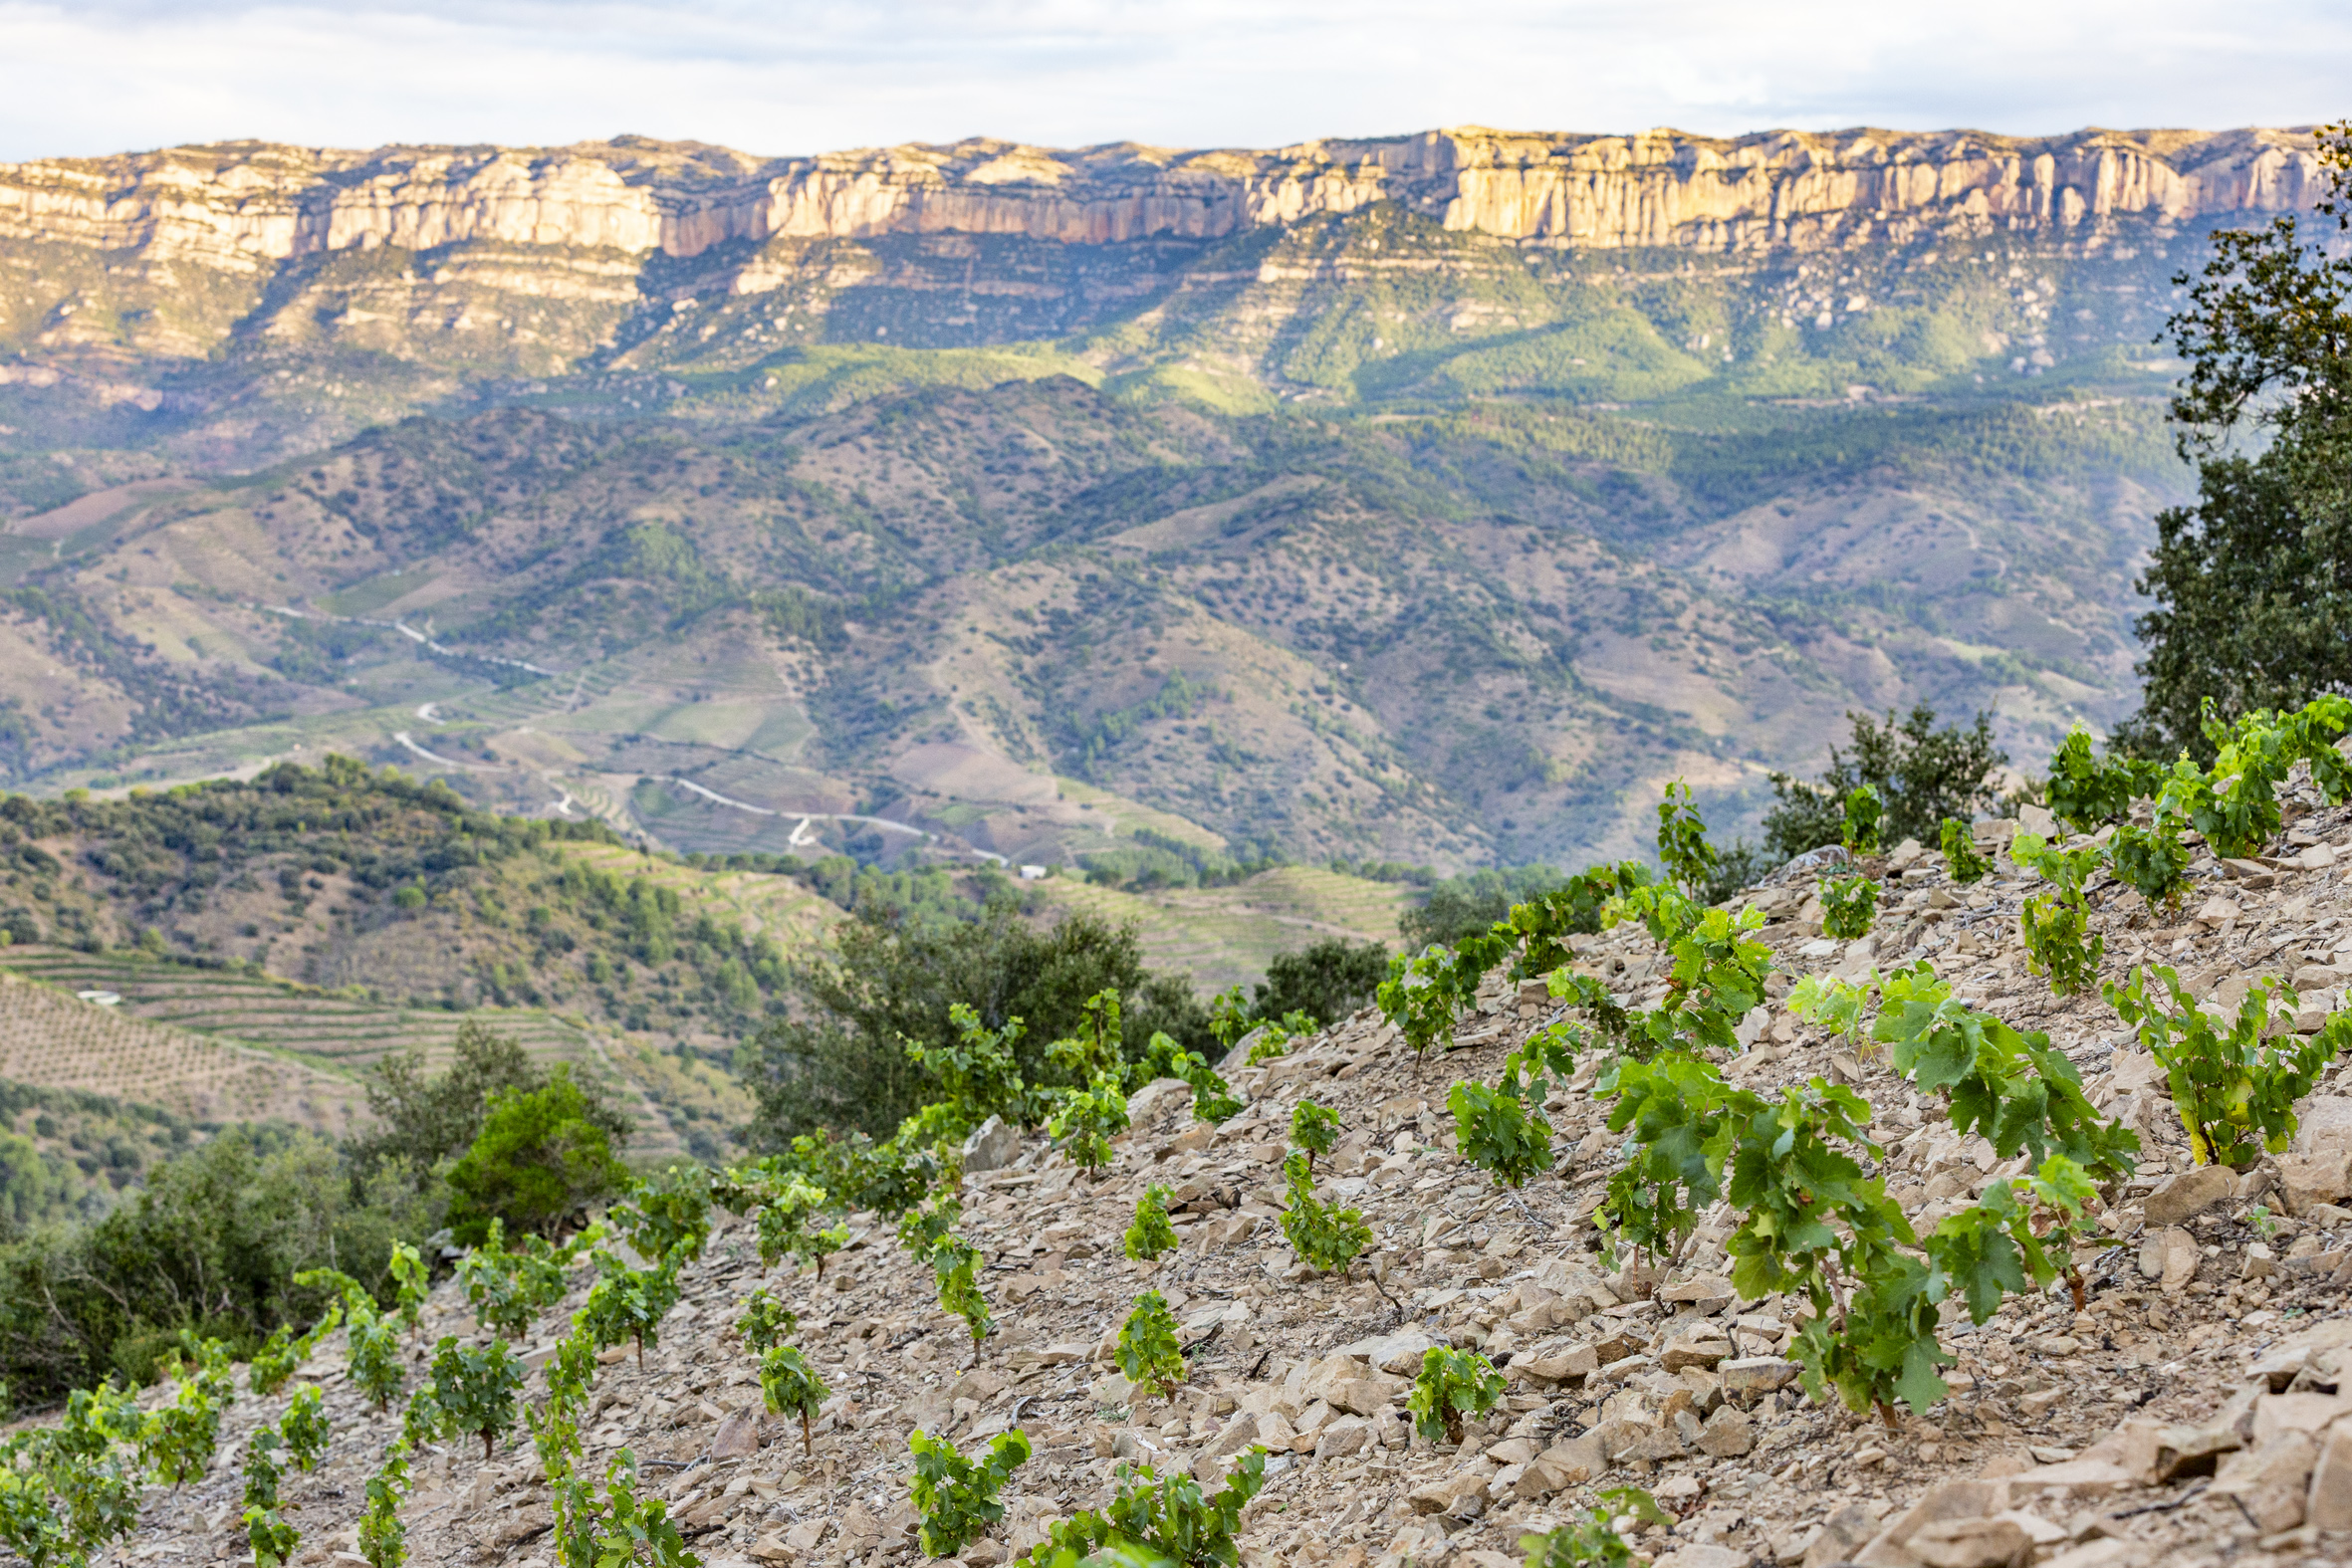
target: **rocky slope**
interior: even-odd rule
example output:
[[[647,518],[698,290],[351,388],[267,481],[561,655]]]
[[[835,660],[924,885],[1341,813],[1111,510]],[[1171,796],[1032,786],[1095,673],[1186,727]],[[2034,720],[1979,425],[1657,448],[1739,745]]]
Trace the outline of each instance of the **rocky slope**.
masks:
[[[590,1456],[632,1446],[712,1563],[900,1563],[912,1557],[906,1434],[919,1425],[968,1449],[1019,1425],[1037,1454],[1015,1476],[1002,1529],[963,1558],[984,1565],[1037,1540],[1050,1519],[1100,1502],[1117,1464],[1139,1458],[1213,1477],[1250,1443],[1273,1450],[1272,1482],[1245,1513],[1246,1562],[1514,1565],[1519,1534],[1562,1519],[1592,1485],[1641,1483],[1676,1516],[1635,1543],[1664,1568],[1737,1568],[1748,1563],[1963,1568],[2033,1562],[2067,1568],[2342,1562],[2352,1534],[2352,1390],[2337,1391],[2352,1337],[2342,1295],[2352,1270],[2352,1101],[2337,1065],[2306,1104],[2296,1150],[2239,1176],[2192,1167],[2160,1073],[2095,998],[2054,1001],[2020,964],[2014,876],[1958,889],[1913,845],[1879,867],[1900,890],[1875,937],[1842,946],[1816,936],[1802,885],[1758,889],[1780,966],[1789,975],[1931,957],[1974,1004],[2051,1035],[2081,1067],[2094,1100],[2142,1133],[2142,1167],[2102,1212],[2086,1312],[2063,1294],[2014,1296],[1981,1329],[1949,1321],[1952,1397],[1891,1427],[1809,1404],[1791,1380],[1785,1307],[1738,1300],[1721,1274],[1729,1218],[1711,1215],[1690,1254],[1660,1274],[1614,1264],[1589,1218],[1614,1160],[1587,1068],[1549,1100],[1561,1170],[1518,1193],[1503,1192],[1453,1154],[1443,1092],[1455,1076],[1487,1076],[1551,1007],[1540,987],[1490,990],[1442,1059],[1416,1063],[1368,1012],[1234,1080],[1251,1104],[1222,1127],[1192,1123],[1185,1088],[1165,1081],[1134,1097],[1135,1126],[1098,1183],[1038,1145],[968,1181],[966,1233],[985,1250],[999,1329],[977,1354],[883,1225],[864,1215],[823,1280],[770,1278],[804,1314],[802,1340],[835,1392],[806,1456],[797,1429],[759,1419],[751,1360],[729,1334],[734,1302],[763,1278],[743,1224],[720,1231],[642,1369],[618,1359],[601,1372]],[[2269,858],[2199,866],[2187,916],[2152,915],[2131,895],[2099,894],[2111,974],[2130,961],[2169,962],[2222,1003],[2259,974],[2292,975],[2314,1029],[2352,973],[2352,817],[2290,789],[2290,828]],[[1758,1088],[1829,1075],[1869,1098],[1888,1191],[1925,1225],[2012,1171],[1893,1077],[1881,1058],[1812,1032],[1775,1005],[1751,1017],[1730,1074]],[[545,1565],[546,1498],[525,1449],[482,1463],[463,1450],[438,1456],[408,1512],[416,1561]],[[1344,1140],[1322,1166],[1326,1196],[1361,1206],[1377,1236],[1372,1282],[1309,1275],[1279,1238],[1275,1174],[1292,1105],[1307,1094],[1342,1111]],[[349,1545],[365,1472],[393,1429],[341,1384],[331,1345],[320,1366],[339,1433],[329,1467],[293,1488],[313,1562]],[[1512,1378],[1505,1406],[1454,1449],[1409,1438],[1400,1400],[1423,1345],[1480,1345]],[[203,1483],[151,1499],[134,1553],[225,1563],[235,1558],[233,1450]],[[1131,1297],[1149,1285],[1168,1294],[1191,1350],[1189,1384],[1165,1403],[1141,1398],[1105,1364]],[[1174,1188],[1183,1248],[1152,1269],[1123,1260],[1118,1236],[1148,1181]],[[1579,940],[1577,963],[1633,996],[1656,992],[1662,967],[1643,934]],[[279,1405],[245,1398],[229,1423],[238,1436]],[[446,1289],[428,1333],[468,1328]]]

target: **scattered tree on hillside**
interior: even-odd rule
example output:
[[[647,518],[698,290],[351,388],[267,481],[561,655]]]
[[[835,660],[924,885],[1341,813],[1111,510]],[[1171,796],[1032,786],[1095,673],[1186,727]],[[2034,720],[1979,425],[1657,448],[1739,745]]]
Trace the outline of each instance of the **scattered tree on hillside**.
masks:
[[[1866,714],[1850,712],[1851,752],[1831,747],[1830,765],[1816,786],[1781,772],[1769,775],[1777,800],[1762,821],[1767,849],[1783,860],[1842,840],[1847,834],[1849,797],[1863,785],[1875,787],[1881,807],[1880,840],[1890,846],[1910,837],[1924,844],[1939,842],[1943,818],[1969,819],[1999,803],[1992,778],[2009,759],[1994,745],[1989,714],[1980,711],[1971,727],[1937,726],[1934,710],[1918,704],[1900,722],[1891,710],[1882,726]]]
[[[2116,735],[2120,748],[2162,759],[2185,751],[2205,763],[2215,752],[2202,724],[2202,705],[2211,698],[2226,721],[2255,709],[2288,710],[2326,693],[2352,690],[2352,256],[2328,253],[2323,219],[2352,231],[2352,124],[2323,129],[2317,143],[2330,185],[2310,222],[2284,214],[2262,229],[2218,231],[2203,270],[2174,278],[2190,298],[2168,327],[2189,369],[2171,404],[2177,450],[2199,468],[2199,500],[2158,514],[2158,546],[2137,587],[2156,603],[2135,625],[2145,644],[2143,708]]]

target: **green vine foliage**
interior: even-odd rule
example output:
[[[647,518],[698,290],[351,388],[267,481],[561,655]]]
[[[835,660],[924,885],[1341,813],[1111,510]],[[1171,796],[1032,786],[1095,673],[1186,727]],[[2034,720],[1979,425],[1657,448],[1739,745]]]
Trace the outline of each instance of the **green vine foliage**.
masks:
[[[786,1255],[803,1256],[810,1243],[813,1221],[826,1211],[832,1201],[827,1191],[793,1173],[773,1187],[756,1209],[756,1244],[763,1267],[773,1267]]]
[[[401,1390],[406,1376],[397,1321],[379,1315],[370,1308],[359,1308],[352,1313],[348,1336],[349,1367],[353,1380],[380,1412],[387,1409],[391,1398]]]
[[[1301,1099],[1294,1110],[1291,1123],[1291,1143],[1306,1154],[1310,1173],[1316,1158],[1329,1152],[1336,1142],[1340,1125],[1338,1113],[1309,1099]]]
[[[764,1286],[755,1289],[741,1302],[736,1327],[747,1349],[757,1355],[782,1342],[798,1329],[798,1316],[774,1297]]]
[[[2176,819],[2161,814],[2147,827],[2127,822],[2117,827],[2108,847],[2110,863],[2115,875],[2138,891],[2152,909],[2160,908],[2177,914],[2193,860]]]
[[[407,1560],[405,1525],[399,1516],[399,1505],[410,1489],[407,1445],[395,1444],[366,1483],[362,1510],[357,1527],[357,1553],[373,1568],[401,1568]]]
[[[1707,825],[1695,806],[1688,783],[1678,780],[1669,784],[1657,808],[1658,823],[1656,842],[1661,861],[1669,877],[1690,897],[1698,900],[1710,885],[1721,861],[1721,852],[1707,839]]]
[[[1206,1495],[1200,1482],[1190,1473],[1179,1469],[1162,1476],[1149,1464],[1122,1464],[1115,1473],[1116,1495],[1103,1510],[1085,1510],[1052,1526],[1048,1540],[1023,1560],[1025,1568],[1121,1568],[1174,1564],[1179,1568],[1232,1568],[1241,1561],[1237,1536],[1242,1511],[1264,1486],[1266,1449],[1255,1445],[1242,1456],[1215,1496]]]
[[[522,1247],[510,1251],[504,1244],[503,1222],[493,1217],[484,1241],[470,1250],[457,1266],[460,1283],[475,1308],[479,1325],[511,1339],[520,1339],[544,1309],[562,1298],[567,1287],[564,1267],[544,1237],[529,1236]]]
[[[798,1347],[773,1343],[763,1353],[759,1372],[764,1401],[771,1414],[797,1416],[803,1428],[805,1455],[813,1455],[812,1421],[831,1392]]]
[[[1931,964],[1925,961],[1858,985],[1810,975],[1791,992],[1788,1005],[1800,1017],[1839,1029],[1856,1030],[1875,991],[1881,999],[1868,1035],[1889,1046],[1891,1066],[1923,1093],[1945,1093],[1953,1130],[1985,1137],[2003,1160],[2024,1152],[2037,1164],[2057,1154],[2079,1165],[2101,1183],[2126,1179],[2134,1169],[2140,1141],[2134,1132],[2102,1116],[2083,1093],[2078,1068],[2040,1032],[2023,1032],[1959,1001]]]
[[[2285,1152],[2297,1127],[2294,1104],[2310,1092],[2320,1073],[2352,1039],[2352,1012],[2337,1012],[2312,1036],[2298,1036],[2289,1028],[2266,1040],[2275,1019],[2291,1020],[2300,1001],[2296,994],[2273,981],[2250,986],[2233,1017],[2221,1026],[2182,986],[2173,968],[2136,968],[2124,986],[2107,985],[2103,996],[2168,1073],[2174,1104],[2190,1137],[2195,1162],[2244,1169],[2265,1153]],[[2160,984],[2174,1005],[2168,1009],[2151,982]]]
[[[1166,1208],[1170,1194],[1167,1187],[1151,1183],[1136,1203],[1133,1222],[1124,1233],[1124,1254],[1135,1261],[1149,1262],[1177,1248],[1179,1240]]]
[[[1019,1429],[998,1435],[978,1462],[959,1454],[951,1443],[918,1429],[908,1438],[915,1464],[911,1500],[921,1516],[918,1539],[925,1555],[935,1558],[956,1555],[1001,1519],[1005,1510],[997,1498],[1010,1474],[1031,1456],[1031,1442]]]
[[[510,1434],[518,1421],[518,1396],[524,1380],[523,1367],[501,1340],[484,1347],[462,1344],[453,1336],[444,1336],[438,1343],[431,1369],[433,1402],[444,1434],[477,1436],[482,1440],[484,1460],[491,1457],[497,1442]]]
[[[669,1255],[652,1269],[633,1269],[614,1254],[598,1250],[592,1257],[598,1274],[577,1319],[598,1349],[631,1340],[640,1367],[645,1347],[658,1344],[658,1325],[679,1299],[678,1258]]]
[[[1667,888],[1644,885],[1611,901],[1602,918],[1605,929],[1629,919],[1638,919],[1672,959],[1665,1000],[1650,1009],[1629,1013],[1615,1008],[1600,983],[1592,977],[1554,973],[1551,991],[1593,1011],[1605,1030],[1622,1038],[1630,1054],[1646,1057],[1661,1051],[1738,1050],[1737,1025],[1763,999],[1771,964],[1770,949],[1749,937],[1764,924],[1764,916],[1752,906],[1737,913],[1698,905]]]
[[[1492,1088],[1474,1080],[1457,1081],[1448,1093],[1448,1107],[1455,1120],[1458,1152],[1472,1165],[1488,1172],[1506,1186],[1514,1188],[1551,1169],[1551,1128],[1541,1111],[1540,1099],[1521,1076],[1521,1062],[1516,1055],[1506,1063],[1500,1086]]]
[[[1460,1444],[1466,1418],[1482,1417],[1496,1406],[1508,1384],[1483,1354],[1475,1351],[1433,1346],[1426,1350],[1422,1367],[1406,1400],[1416,1431],[1433,1444],[1440,1441]]]
[[[295,1330],[291,1324],[281,1324],[253,1354],[249,1361],[248,1386],[252,1393],[265,1398],[275,1394],[287,1382],[299,1365],[301,1358],[294,1346]]]
[[[975,1349],[993,1330],[993,1316],[978,1274],[983,1260],[978,1250],[960,1238],[951,1236],[936,1244],[930,1255],[936,1282],[938,1303],[942,1309],[964,1320]]]
[[[1969,885],[1982,880],[1991,869],[1990,861],[1976,850],[1973,827],[1957,818],[1945,817],[1941,826],[1941,849],[1945,859],[1947,874],[1956,884]]]
[[[1858,854],[1874,854],[1879,852],[1884,809],[1883,797],[1875,785],[1865,783],[1852,789],[1845,798],[1842,843],[1848,851]]]
[[[709,1168],[697,1164],[670,1166],[658,1175],[638,1181],[626,1202],[612,1206],[607,1219],[640,1256],[654,1259],[678,1250],[687,1262],[700,1258],[709,1233],[712,1200]],[[546,1242],[538,1237],[526,1237],[525,1246],[538,1239],[545,1255]]]
[[[1823,878],[1817,885],[1817,894],[1823,906],[1823,934],[1834,940],[1853,940],[1868,935],[1874,923],[1880,885],[1865,875]]]
[[[1156,1289],[1142,1292],[1118,1333],[1114,1355],[1119,1369],[1135,1386],[1163,1398],[1183,1382],[1186,1370],[1177,1334],[1177,1324],[1164,1298]]]
[[[576,1476],[568,1477],[563,1527],[554,1532],[560,1568],[698,1568],[701,1559],[686,1549],[682,1534],[667,1514],[666,1500],[639,1496],[634,1452],[623,1448],[608,1465],[602,1499],[595,1498],[593,1486]]]
[[[291,1560],[301,1540],[299,1531],[273,1508],[248,1505],[242,1512],[255,1568],[281,1568]]]
[[[1073,1163],[1090,1176],[1106,1167],[1114,1156],[1110,1138],[1130,1126],[1126,1099],[1111,1073],[1096,1074],[1089,1088],[1068,1094],[1048,1124],[1048,1131]]]
[[[2046,979],[2054,996],[2069,996],[2092,985],[2104,953],[2104,936],[2087,933],[2088,916],[2082,906],[2048,895],[2030,895],[2020,902],[2020,932],[2032,972]]]
[[[2123,821],[2135,797],[2151,795],[2159,785],[2162,770],[2157,764],[2121,757],[2095,758],[2088,729],[2076,724],[2050,759],[2046,783],[2045,802],[2054,815],[2080,833],[2092,833],[2102,825]]]
[[[1599,1509],[1588,1509],[1571,1522],[1541,1534],[1524,1534],[1519,1543],[1528,1568],[1630,1568],[1634,1561],[1632,1551],[1613,1527],[1609,1516]]]
[[[285,1440],[288,1456],[297,1468],[307,1473],[314,1469],[326,1452],[331,1436],[329,1423],[324,1412],[323,1393],[317,1385],[307,1385],[297,1391],[280,1421],[279,1429]]]
[[[1314,1196],[1312,1179],[1302,1153],[1292,1151],[1283,1165],[1289,1205],[1281,1223],[1284,1233],[1299,1260],[1322,1272],[1343,1271],[1372,1243],[1372,1233],[1358,1210],[1327,1207]]]
[[[411,1244],[395,1241],[390,1248],[388,1270],[396,1284],[395,1310],[407,1332],[414,1335],[421,1331],[421,1308],[429,1293],[429,1274],[418,1249]]]

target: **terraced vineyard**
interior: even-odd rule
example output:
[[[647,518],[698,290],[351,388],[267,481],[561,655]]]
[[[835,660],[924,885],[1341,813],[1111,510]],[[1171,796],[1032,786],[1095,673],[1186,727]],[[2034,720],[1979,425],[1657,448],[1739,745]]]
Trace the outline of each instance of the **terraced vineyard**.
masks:
[[[1410,889],[1311,867],[1290,866],[1267,871],[1232,886],[1132,893],[1060,876],[1030,884],[1057,905],[1090,912],[1115,924],[1135,923],[1146,963],[1153,969],[1190,974],[1195,991],[1216,991],[1262,978],[1272,957],[1333,936],[1397,946],[1399,917],[1410,901]]]
[[[348,1073],[151,1020],[120,1008],[99,1006],[0,968],[0,1077],[45,1087],[76,1089],[161,1107],[199,1123],[277,1120],[339,1134],[364,1111],[358,1083]],[[10,963],[26,955],[10,950]]]
[[[0,1024],[0,1076],[53,1087],[78,1088],[170,1108],[199,1121],[282,1119],[339,1132],[365,1110],[360,1071],[389,1053],[416,1045],[436,1067],[447,1059],[462,1014],[435,1009],[407,1008],[317,991],[249,972],[209,971],[122,955],[31,946],[0,950],[0,976],[9,982],[7,1016]],[[703,1114],[721,1114],[730,1104],[689,1069],[645,1066],[645,1052],[600,1036],[570,1018],[530,1008],[482,1008],[476,1015],[542,1060],[587,1063],[616,1075],[634,1091],[638,1125],[633,1151],[658,1157],[685,1150],[665,1104],[695,1104]],[[74,996],[85,991],[118,995],[120,1003],[103,1008]]]

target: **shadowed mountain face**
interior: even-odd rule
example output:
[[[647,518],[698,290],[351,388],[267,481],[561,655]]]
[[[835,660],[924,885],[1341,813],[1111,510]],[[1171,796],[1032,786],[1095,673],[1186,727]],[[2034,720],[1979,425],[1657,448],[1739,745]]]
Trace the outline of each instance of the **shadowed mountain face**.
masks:
[[[1166,857],[1262,851],[1462,864],[1632,850],[1659,781],[1688,774],[1723,821],[1754,812],[1767,767],[1811,766],[1852,707],[1994,708],[2012,753],[2035,758],[2072,717],[2108,722],[2131,705],[2131,576],[2154,511],[2183,489],[2160,423],[2172,365],[2150,341],[2212,227],[2308,202],[2311,139],[2291,131],[2095,133],[2030,142],[1969,134],[1603,138],[1462,132],[1262,152],[1047,151],[987,142],[771,161],[688,144],[329,153],[247,144],[0,168],[0,769],[41,785],[172,778],[341,747],[443,775],[487,803],[599,814],[686,848],[837,846],[885,859],[925,830],[955,848],[1049,861],[1124,847]]]

